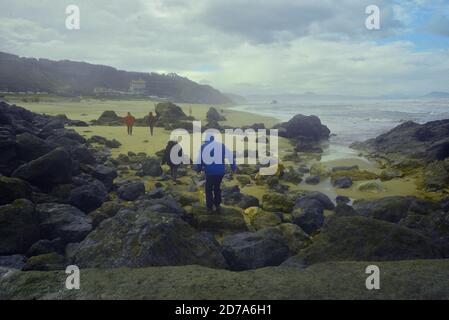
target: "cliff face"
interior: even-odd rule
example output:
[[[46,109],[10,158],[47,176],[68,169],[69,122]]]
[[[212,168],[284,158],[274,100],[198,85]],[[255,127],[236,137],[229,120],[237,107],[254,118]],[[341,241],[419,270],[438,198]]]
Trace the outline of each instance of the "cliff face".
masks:
[[[231,100],[219,91],[207,85],[201,85],[186,78],[173,74],[144,73],[123,71],[107,66],[65,60],[55,61],[44,59],[24,58],[14,55],[0,52],[0,91],[45,91],[50,93],[66,95],[91,95],[97,87],[107,88],[119,91],[128,91],[132,80],[143,79],[146,83],[146,94],[156,96],[169,98],[176,102],[197,103],[209,103],[214,104],[231,102]]]

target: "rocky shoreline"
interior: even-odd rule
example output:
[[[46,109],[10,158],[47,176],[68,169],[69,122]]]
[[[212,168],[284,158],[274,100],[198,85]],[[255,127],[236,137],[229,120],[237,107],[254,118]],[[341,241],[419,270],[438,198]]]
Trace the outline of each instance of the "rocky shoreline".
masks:
[[[373,140],[352,146],[382,163],[382,173],[378,175],[354,166],[326,168],[318,160],[322,151],[319,144],[329,138],[330,132],[317,117],[298,115],[287,122],[277,125],[281,136],[290,139],[293,148],[283,159],[285,166],[278,175],[263,178],[257,175],[258,167],[242,165],[236,175],[227,174],[223,195],[225,207],[220,215],[209,215],[204,208],[201,190],[195,182],[196,174],[188,167],[180,168],[181,183],[176,185],[170,180],[161,164],[160,154],[128,153],[113,157],[110,149],[120,147],[120,142],[97,136],[87,139],[66,125],[85,125],[65,118],[42,115],[0,102],[0,293],[0,298],[28,298],[34,294],[40,298],[103,297],[99,292],[76,295],[55,293],[61,290],[62,283],[49,284],[51,290],[40,293],[35,291],[46,283],[60,277],[68,265],[74,264],[94,275],[104,269],[113,274],[126,267],[131,275],[175,266],[187,272],[192,268],[222,277],[244,277],[242,271],[258,275],[257,282],[277,272],[283,284],[290,277],[316,277],[320,265],[326,268],[339,261],[347,276],[364,263],[385,261],[385,265],[392,269],[396,263],[402,278],[407,279],[407,268],[414,268],[414,262],[442,274],[449,254],[449,200],[445,196],[448,187],[447,144],[449,140],[449,119],[422,125],[406,123]],[[423,189],[439,193],[435,199],[410,196],[392,196],[374,200],[352,199],[342,196],[332,199],[318,191],[295,190],[290,187],[304,182],[312,186],[324,178],[330,178],[334,187],[340,189],[350,188],[354,182],[362,181],[366,190],[381,187],[381,181],[419,174]],[[169,129],[192,120],[174,105],[164,102],[157,107],[161,127]],[[244,192],[247,185],[260,186],[264,192],[260,198]],[[112,125],[113,113],[104,113],[94,125]],[[30,289],[25,278],[34,275],[42,284]],[[219,125],[216,112],[210,111],[208,125]],[[302,293],[290,291],[286,285],[284,294],[292,293],[291,298],[308,298]],[[415,296],[404,289],[404,297],[423,298]],[[122,292],[120,298],[132,297],[133,293]],[[335,283],[335,290],[343,290],[341,284]],[[268,295],[251,293],[251,298]],[[440,298],[448,297],[442,291]]]

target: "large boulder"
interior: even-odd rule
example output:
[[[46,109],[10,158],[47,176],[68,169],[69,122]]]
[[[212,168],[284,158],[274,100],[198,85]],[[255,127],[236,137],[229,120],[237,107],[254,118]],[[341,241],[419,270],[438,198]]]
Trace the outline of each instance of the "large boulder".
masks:
[[[83,211],[83,212],[88,213],[100,207],[108,198],[108,194],[106,189],[102,182],[97,180],[75,188],[70,192],[69,199],[69,203]]]
[[[117,193],[120,198],[126,201],[131,201],[135,200],[141,196],[145,193],[145,186],[143,182],[141,181],[134,181],[123,185],[118,189]]]
[[[411,121],[405,122],[394,128],[388,132],[380,135],[373,139],[368,140],[362,143],[355,143],[351,147],[364,150],[372,154],[379,155],[399,161],[406,161],[410,159],[426,162],[431,162],[436,160],[440,161],[446,159],[449,155],[449,119],[445,119],[419,124]]]
[[[283,223],[275,227],[277,229],[281,232],[284,239],[290,251],[290,255],[294,255],[299,253],[303,249],[307,247],[311,242],[310,237],[298,226],[294,224],[290,223]]]
[[[0,162],[0,174],[10,175],[20,164],[18,161],[17,150],[17,146],[15,134],[15,131],[13,127],[9,125],[0,125],[0,155],[1,153]]]
[[[99,268],[162,266],[190,265],[194,264],[217,268],[226,268],[226,262],[218,246],[209,236],[198,232],[176,214],[164,213],[156,213],[149,210],[141,210],[135,211],[123,209],[114,217],[103,221],[80,245],[75,254],[73,263],[83,268],[90,267]]]
[[[157,177],[161,175],[163,173],[160,161],[156,158],[152,157],[145,159],[142,164],[142,169],[135,175],[144,176],[148,176]]]
[[[58,238],[60,238],[66,243],[82,241],[92,229],[91,219],[78,209],[70,205],[54,203],[45,203],[36,205],[36,210],[39,222],[41,233],[41,238],[51,240]]]
[[[299,208],[294,210],[292,214],[292,222],[297,225],[308,234],[312,234],[318,231],[322,226],[324,222],[324,218],[323,209],[319,207],[315,207],[313,208],[310,207],[306,208]]]
[[[119,210],[123,208],[123,205],[118,201],[105,201],[101,206],[101,207],[95,210],[88,215],[92,220],[92,224],[93,228],[95,228],[103,221],[116,215]]]
[[[269,266],[275,266],[280,264],[288,258],[289,254],[289,248],[280,230],[275,228],[267,228],[254,232],[247,232],[230,235],[225,237],[223,241],[223,253],[231,269],[237,271],[253,269]]]
[[[288,196],[282,194],[276,193],[267,193],[269,194],[264,194],[262,198],[262,208],[267,211],[288,213],[292,211],[294,203],[290,200]]]
[[[253,196],[241,193],[240,189],[237,185],[232,187],[223,187],[222,193],[223,203],[226,205],[230,205],[237,206],[244,209],[251,207],[255,207],[259,206],[259,202],[257,198]]]
[[[405,196],[393,196],[369,201],[357,201],[353,206],[356,211],[361,215],[390,222],[397,223],[411,213],[424,214],[429,214],[439,209],[439,204],[424,200],[421,200],[411,196],[403,197]]]
[[[442,257],[441,253],[436,246],[432,245],[429,239],[414,231],[389,222],[368,218],[354,216],[356,217],[342,217],[330,219],[318,235],[313,239],[313,243],[301,252],[295,259],[303,261],[305,265],[328,261],[382,261],[397,260],[420,259],[436,259]]]
[[[330,130],[324,125],[323,125],[318,117],[313,115],[309,116],[298,114],[291,119],[287,122],[282,123],[276,126],[279,130],[279,136],[289,138],[301,139],[307,141],[318,142],[322,140],[328,139],[330,134]]]
[[[182,120],[188,120],[189,118],[182,110],[180,107],[170,102],[162,102],[157,104],[155,110],[158,121],[158,123],[163,124],[175,122]]]
[[[39,239],[39,225],[38,220],[33,203],[24,199],[19,199],[10,204],[6,205],[0,206],[0,255],[5,255],[19,253],[25,253],[33,243]]]
[[[94,164],[96,160],[92,151],[85,146],[83,145],[78,145],[71,148],[70,153],[72,157],[72,159],[77,161],[80,163],[90,165]]]
[[[439,247],[443,254],[445,259],[449,257],[449,220],[448,213],[440,210],[434,210],[425,215],[416,213],[410,213],[404,218],[400,221],[399,225],[412,229],[416,231],[430,239],[432,243]]]
[[[209,121],[207,122],[214,121],[226,121],[226,118],[217,111],[214,107],[210,107],[210,108],[206,114],[206,119]]]
[[[26,132],[16,136],[17,148],[17,153],[19,158],[27,162],[38,158],[48,153],[55,148],[54,146],[46,141],[36,136]]]
[[[45,239],[40,240],[33,244],[28,251],[27,250],[26,256],[30,257],[54,252],[61,253],[63,253],[65,248],[66,244],[61,238],[56,238],[51,240]]]
[[[12,175],[14,177],[20,178],[29,182],[34,185],[44,188],[48,188],[56,184],[60,184],[70,182],[72,174],[72,160],[68,152],[61,148],[59,148],[50,152],[45,155],[23,165],[15,170]]]
[[[11,178],[3,176],[0,176],[0,205],[8,204],[19,198],[32,199],[32,189],[30,185],[26,181],[19,179],[15,178]]]
[[[104,111],[97,120],[92,121],[93,126],[94,125],[101,125],[114,126],[118,126],[123,125],[123,118],[119,116],[113,111]]]
[[[425,188],[429,191],[438,191],[443,190],[449,186],[449,161],[436,161],[427,165],[424,171],[424,184]]]
[[[279,215],[272,212],[262,211],[264,210],[259,210],[251,217],[250,222],[252,226],[256,230],[258,230],[269,227],[273,227],[281,224],[282,220],[279,216]]]
[[[315,208],[323,210],[333,210],[335,207],[334,203],[324,194],[320,192],[316,191],[314,192],[310,192],[305,195],[301,196],[296,200],[294,208],[303,208],[301,209]]]
[[[109,166],[101,165],[97,165],[92,169],[91,174],[93,177],[97,179],[103,183],[107,190],[111,190],[113,183],[114,180],[117,176],[117,172],[115,168]]]

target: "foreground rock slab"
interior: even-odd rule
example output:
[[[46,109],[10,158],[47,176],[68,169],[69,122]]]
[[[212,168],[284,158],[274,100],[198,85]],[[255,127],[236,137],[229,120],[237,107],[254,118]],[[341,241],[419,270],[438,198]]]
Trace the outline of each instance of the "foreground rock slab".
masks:
[[[154,267],[134,269],[127,268],[111,269],[81,269],[82,282],[80,290],[65,290],[65,270],[46,272],[29,271],[29,272],[0,270],[0,299],[190,299],[310,299],[449,299],[449,288],[446,283],[449,276],[449,260],[413,260],[415,261],[377,262],[382,274],[381,290],[367,290],[365,286],[366,275],[365,268],[373,262],[332,262],[314,265],[306,269],[279,267],[270,267],[252,271],[236,272],[213,269],[197,266],[165,267]]]

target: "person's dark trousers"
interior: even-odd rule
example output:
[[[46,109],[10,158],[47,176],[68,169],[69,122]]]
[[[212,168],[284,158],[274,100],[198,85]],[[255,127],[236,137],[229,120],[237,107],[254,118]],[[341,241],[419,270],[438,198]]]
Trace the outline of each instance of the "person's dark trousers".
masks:
[[[153,128],[155,127],[151,126],[150,127],[150,133],[152,137],[153,135]]]
[[[223,175],[207,175],[206,178],[205,186],[206,200],[206,205],[208,209],[212,209],[212,208],[214,204],[217,209],[220,205],[221,203],[221,190],[220,186],[223,178]]]
[[[170,173],[174,181],[177,181],[177,172],[178,166],[170,166]]]
[[[133,127],[131,126],[127,126],[127,129],[128,135],[132,135],[132,131]]]

